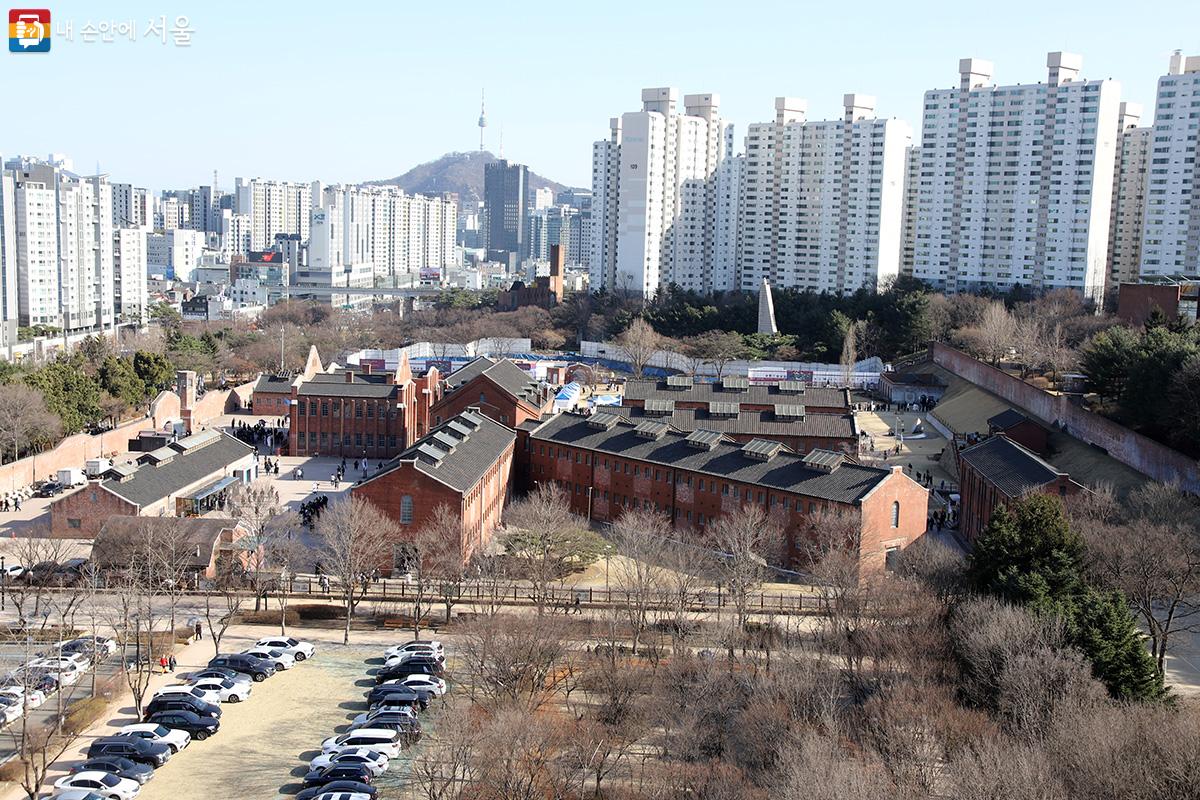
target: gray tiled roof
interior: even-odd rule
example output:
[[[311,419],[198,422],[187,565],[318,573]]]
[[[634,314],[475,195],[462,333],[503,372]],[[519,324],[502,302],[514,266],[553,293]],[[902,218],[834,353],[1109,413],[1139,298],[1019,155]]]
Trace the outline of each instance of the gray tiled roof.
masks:
[[[1019,423],[1029,419],[1027,416],[1015,410],[1010,408],[988,419],[987,423],[990,428],[994,428],[1001,431],[1006,430]]]
[[[387,399],[397,394],[399,388],[396,384],[355,381],[351,383],[346,383],[343,377],[339,376],[339,380],[316,380],[303,382],[298,390],[298,397],[334,397]]]
[[[508,359],[493,360],[485,357],[479,357],[452,373],[446,380],[451,392],[480,375],[484,375],[503,390],[514,397],[528,402],[535,406],[542,406],[544,389],[541,383]]]
[[[171,517],[144,517],[114,516],[105,521],[94,541],[90,559],[100,567],[113,567],[125,565],[134,551],[144,545],[147,535],[159,534],[172,545],[186,562],[184,567],[207,568],[213,550],[223,531],[235,529],[239,523],[235,520],[226,518],[204,517],[179,518]]]
[[[849,408],[846,389],[806,386],[802,393],[781,391],[779,383],[751,383],[744,389],[725,388],[720,382],[714,383],[692,381],[682,388],[669,388],[666,381],[644,380],[628,380],[625,385],[624,398],[631,400],[661,399],[682,402],[735,402],[758,405],[781,404],[799,404],[807,406]],[[736,383],[740,384],[747,379],[742,378]]]
[[[686,443],[687,434],[673,430],[657,441],[645,439],[634,433],[635,423],[623,419],[609,430],[588,426],[588,416],[564,412],[549,420],[530,436],[539,444],[558,444],[587,449],[605,454],[777,489],[815,498],[850,504],[856,503],[891,474],[890,470],[845,463],[830,472],[822,472],[806,466],[802,457],[781,445],[779,452],[767,461],[756,460],[743,453],[741,444],[723,440],[715,443],[711,450],[698,449]]]
[[[221,432],[218,438],[211,443],[188,452],[177,453],[170,461],[157,465],[146,463],[139,466],[132,476],[123,482],[113,479],[103,480],[101,487],[141,507],[147,506],[215,474],[221,473],[235,462],[254,452],[254,448]]]
[[[824,413],[806,413],[802,419],[778,419],[774,411],[742,411],[735,417],[714,416],[706,409],[679,409],[670,414],[656,414],[640,408],[630,407],[607,406],[596,409],[596,413],[615,413],[635,421],[646,419],[658,419],[671,423],[677,430],[686,431],[704,429],[733,434],[854,438],[857,434],[853,416]]]
[[[1026,448],[1002,435],[996,435],[980,443],[960,451],[960,458],[1009,497],[1016,498],[1031,490],[1041,487],[1064,474]]]
[[[515,440],[516,435],[513,430],[481,414],[469,410],[434,428],[425,436],[389,462],[378,472],[365,479],[364,483],[381,477],[395,470],[404,462],[412,463],[414,468],[460,492],[467,491],[477,483]],[[457,441],[447,453],[447,439]],[[465,435],[460,431],[465,428],[471,432]]]
[[[290,393],[290,388],[295,376],[279,376],[262,374],[259,377],[253,389],[254,392],[285,393]]]
[[[902,373],[888,372],[883,374],[883,378],[894,385],[928,386],[931,387],[944,387],[948,384],[934,373]]]

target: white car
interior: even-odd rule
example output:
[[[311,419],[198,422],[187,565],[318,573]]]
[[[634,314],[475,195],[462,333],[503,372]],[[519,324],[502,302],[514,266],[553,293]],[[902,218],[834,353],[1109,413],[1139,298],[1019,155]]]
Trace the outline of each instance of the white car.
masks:
[[[311,770],[322,769],[333,763],[363,764],[369,769],[372,777],[377,777],[388,769],[390,759],[384,753],[364,747],[356,747],[330,753],[323,753],[313,759],[310,764]]]
[[[330,737],[322,743],[322,753],[335,753],[357,748],[367,748],[381,753],[391,758],[398,757],[402,747],[402,737],[399,732],[388,729],[361,728]]]
[[[380,705],[375,707],[368,711],[358,714],[353,720],[351,724],[352,729],[366,726],[371,720],[381,715],[402,715],[417,719],[416,711],[409,705],[394,705]]]
[[[174,684],[162,687],[153,693],[153,698],[184,695],[189,696],[201,701],[212,704],[219,704],[221,700],[220,694],[214,690],[207,690],[193,684]]]
[[[241,652],[242,654],[252,656],[266,660],[274,664],[277,670],[285,670],[290,669],[295,666],[296,661],[292,656],[280,650],[269,648],[255,647]]]
[[[387,649],[384,654],[385,659],[389,659],[393,656],[407,652],[419,652],[426,653],[431,651],[440,658],[444,659],[444,646],[442,642],[438,640],[414,640],[400,645],[396,645]]]
[[[46,698],[45,694],[40,690],[29,688],[19,685],[12,685],[10,686],[0,687],[0,699],[7,698],[13,699],[25,706],[31,709],[37,708],[45,702]]]
[[[366,793],[354,792],[327,792],[316,796],[313,800],[372,800],[372,796]]]
[[[278,636],[261,639],[256,642],[255,647],[278,650],[292,656],[297,662],[306,660],[315,656],[315,646],[309,642],[299,640],[289,637]]]
[[[68,775],[56,781],[54,785],[56,789],[63,790],[79,789],[88,790],[110,800],[131,800],[140,792],[140,785],[132,779],[122,778],[110,773],[98,771],[84,771]]]
[[[118,648],[117,641],[109,637],[102,636],[88,636],[78,637],[75,641],[90,641],[96,650],[111,655],[115,653]]]
[[[214,678],[206,678],[192,683],[193,688],[218,694],[220,702],[241,702],[247,699],[251,691],[251,682],[236,682],[228,679],[220,681]]]
[[[23,709],[19,701],[10,698],[0,699],[0,725],[6,725],[20,718],[23,714]]]
[[[80,653],[72,653],[68,654],[46,655],[31,661],[29,666],[57,669],[68,669],[73,668],[85,671],[90,664],[90,660],[87,655]]]
[[[386,681],[385,684],[398,683],[409,687],[415,689],[431,692],[434,696],[441,697],[447,692],[447,685],[444,679],[433,676],[422,674],[412,674],[400,679]]]
[[[178,753],[191,743],[191,735],[185,731],[171,728],[155,723],[135,723],[124,726],[116,735],[131,736],[146,739],[164,744],[170,747],[172,753]]]
[[[76,665],[60,662],[53,659],[36,659],[27,665],[31,669],[43,671],[55,679],[60,686],[70,686],[76,683],[85,672]]]
[[[3,570],[6,580],[10,581],[19,577],[24,574],[25,568],[19,564],[6,564]]]

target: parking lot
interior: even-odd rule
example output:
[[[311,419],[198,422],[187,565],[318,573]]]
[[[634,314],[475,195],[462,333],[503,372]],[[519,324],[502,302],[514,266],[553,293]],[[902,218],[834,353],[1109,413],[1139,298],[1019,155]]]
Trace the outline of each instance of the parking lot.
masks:
[[[297,629],[288,633],[316,644],[316,657],[254,685],[247,702],[222,704],[221,730],[211,739],[194,743],[170,760],[142,789],[137,800],[210,800],[215,796],[254,797],[289,797],[299,791],[310,760],[319,754],[323,739],[346,730],[353,717],[367,708],[364,693],[375,684],[368,673],[382,662],[380,655],[386,646],[407,640],[405,632],[355,632],[353,645],[341,646],[339,629]],[[115,710],[106,722],[91,729],[59,762],[49,777],[50,784],[80,762],[90,742],[136,720],[134,709],[131,703]],[[398,798],[412,750],[405,750],[375,782],[381,798]],[[231,629],[222,641],[221,652],[235,652],[274,632],[269,627],[241,626]],[[201,668],[213,654],[212,644],[207,640],[187,646],[181,653],[177,672]],[[433,729],[434,707],[421,718],[426,734]],[[170,676],[155,679],[153,689],[174,679]]]

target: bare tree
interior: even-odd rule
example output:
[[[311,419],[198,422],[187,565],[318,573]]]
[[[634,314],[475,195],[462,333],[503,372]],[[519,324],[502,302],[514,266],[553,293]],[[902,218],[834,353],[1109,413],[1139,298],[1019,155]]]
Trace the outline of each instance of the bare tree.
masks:
[[[840,360],[843,387],[850,387],[852,380],[855,366],[858,359],[858,340],[860,331],[865,325],[859,321],[849,321],[843,333],[843,342]]]
[[[611,537],[619,555],[614,564],[618,587],[626,593],[624,606],[632,632],[632,647],[635,654],[650,622],[650,615],[656,596],[665,582],[664,552],[672,546],[669,537],[672,529],[669,518],[664,515],[640,509],[633,509],[622,514],[612,526]]]
[[[426,800],[465,800],[473,797],[479,776],[478,755],[481,734],[480,720],[473,715],[465,713],[445,714],[445,719],[439,722],[437,737],[432,741],[426,741],[413,757],[410,775],[420,797]]]
[[[708,526],[707,539],[716,551],[712,558],[714,573],[724,587],[735,612],[736,632],[744,631],[750,615],[749,604],[751,594],[761,588],[767,574],[769,561],[780,557],[784,543],[784,533],[778,521],[768,515],[758,504],[748,503],[736,511],[719,516]]]
[[[5,443],[0,449],[0,461],[5,451],[11,448],[11,461],[20,458],[23,451],[31,445],[55,441],[62,433],[62,424],[58,416],[48,409],[42,392],[22,383],[0,385],[0,441]]]
[[[238,584],[237,578],[227,569],[217,576],[216,582],[203,595],[204,599],[203,614],[214,648],[214,656],[220,655],[221,642],[226,632],[242,609],[246,602],[245,595]]]
[[[346,608],[344,643],[348,644],[352,617],[359,598],[355,587],[365,583],[365,576],[387,562],[393,546],[400,538],[399,526],[370,502],[354,495],[331,502],[321,515],[315,528],[323,543],[324,563],[328,573],[338,578],[340,591]]]
[[[255,611],[261,610],[265,602],[271,578],[266,557],[276,549],[277,539],[287,536],[291,528],[271,524],[282,511],[278,493],[270,480],[263,478],[251,484],[239,484],[230,491],[228,505],[230,514],[248,530],[252,541],[256,545],[247,566],[255,596]]]
[[[453,606],[461,600],[466,590],[469,563],[463,557],[461,518],[445,504],[436,507],[432,518],[424,524],[417,534],[415,541],[417,552],[422,564],[422,576],[426,579],[431,591],[444,606],[444,622],[449,625]]]
[[[981,345],[989,362],[995,367],[999,362],[1013,344],[1016,333],[1016,323],[1002,302],[994,301],[984,311],[978,328]]]
[[[520,564],[523,576],[530,582],[532,598],[539,616],[543,615],[551,593],[551,585],[560,580],[569,570],[585,567],[593,562],[601,550],[602,542],[585,527],[585,522],[571,511],[569,497],[551,484],[541,483],[533,492],[508,508],[505,515],[506,529],[503,540],[506,551]]]
[[[491,708],[518,707],[530,712],[539,709],[561,693],[566,674],[559,668],[567,653],[568,632],[563,617],[536,618],[523,615],[508,617],[488,617],[477,620],[464,630],[461,647],[461,662],[470,679],[473,697]]]
[[[636,376],[642,377],[646,366],[663,346],[664,340],[662,336],[656,332],[650,324],[640,317],[633,320],[630,326],[616,338],[616,344],[621,347]]]
[[[729,364],[733,361],[744,359],[748,357],[749,351],[741,335],[735,332],[717,331],[708,331],[695,337],[700,349],[704,354],[706,362],[713,366],[718,380],[722,378]]]

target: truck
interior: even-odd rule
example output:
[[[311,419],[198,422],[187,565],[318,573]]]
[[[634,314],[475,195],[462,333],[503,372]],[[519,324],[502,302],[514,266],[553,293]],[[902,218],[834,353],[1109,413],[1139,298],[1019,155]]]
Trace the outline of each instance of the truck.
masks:
[[[65,487],[72,487],[87,484],[87,479],[83,470],[76,468],[64,468],[59,470],[57,474],[58,482]]]
[[[85,471],[88,478],[98,478],[110,469],[113,464],[112,460],[107,458],[96,458],[87,460]]]

